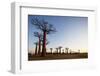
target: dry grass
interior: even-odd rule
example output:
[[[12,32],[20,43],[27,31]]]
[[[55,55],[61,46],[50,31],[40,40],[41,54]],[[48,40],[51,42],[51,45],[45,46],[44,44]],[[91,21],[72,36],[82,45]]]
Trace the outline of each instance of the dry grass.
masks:
[[[38,60],[49,60],[62,59],[75,59],[88,58],[88,53],[79,53],[65,54],[61,54],[53,53],[55,54],[47,53],[46,56],[42,57],[41,55],[28,55],[28,59],[29,61]]]

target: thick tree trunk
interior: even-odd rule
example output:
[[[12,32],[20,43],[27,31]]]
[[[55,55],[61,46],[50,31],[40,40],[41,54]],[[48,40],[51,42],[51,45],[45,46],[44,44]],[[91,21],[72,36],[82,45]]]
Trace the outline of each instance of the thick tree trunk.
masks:
[[[36,56],[37,54],[37,45],[36,43],[35,54]]]
[[[39,45],[38,54],[40,54],[41,48],[41,41],[39,36]]]
[[[42,52],[42,56],[45,56],[46,54],[46,31],[44,31],[43,34],[43,41]]]
[[[61,48],[60,50],[60,55],[61,53]]]
[[[51,55],[52,53],[52,48],[51,50]]]
[[[51,49],[51,53],[52,55],[52,51]]]
[[[57,48],[57,55],[59,53]]]

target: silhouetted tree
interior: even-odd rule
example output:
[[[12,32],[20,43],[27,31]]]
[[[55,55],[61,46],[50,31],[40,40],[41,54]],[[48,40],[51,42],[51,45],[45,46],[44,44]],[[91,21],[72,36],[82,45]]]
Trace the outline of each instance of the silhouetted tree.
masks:
[[[41,44],[42,34],[38,32],[34,32],[34,36],[38,38],[38,43],[39,47],[38,50],[38,54],[40,54],[41,48]]]
[[[37,55],[37,50],[38,42],[33,43],[35,44],[35,55]]]
[[[66,52],[68,53],[69,48],[65,48]]]
[[[43,33],[43,39],[42,52],[42,56],[45,56],[46,54],[46,35],[48,34],[50,34],[57,31],[56,30],[53,26],[54,25],[47,23],[49,22],[42,20],[44,19],[40,20],[37,18],[33,18],[32,21],[31,21],[34,26],[36,26],[36,28],[41,30]]]
[[[62,53],[64,53],[64,49],[62,49]]]
[[[58,55],[59,52],[59,50],[58,52],[59,48],[56,48],[57,52]]]
[[[61,50],[62,46],[57,47],[59,48],[59,52],[61,55]]]
[[[50,48],[51,52],[52,55],[53,48]]]

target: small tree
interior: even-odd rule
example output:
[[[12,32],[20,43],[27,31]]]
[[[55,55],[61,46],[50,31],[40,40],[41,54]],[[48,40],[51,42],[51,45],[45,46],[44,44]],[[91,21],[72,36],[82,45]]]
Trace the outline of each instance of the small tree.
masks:
[[[62,53],[64,54],[64,49],[62,49]]]
[[[58,52],[59,48],[56,48],[57,52],[58,55],[59,52],[59,50]]]
[[[53,48],[50,48],[51,52],[52,55]]]
[[[66,52],[68,53],[69,48],[65,48]]]
[[[59,52],[61,55],[61,50],[62,46],[57,47],[59,48]]]

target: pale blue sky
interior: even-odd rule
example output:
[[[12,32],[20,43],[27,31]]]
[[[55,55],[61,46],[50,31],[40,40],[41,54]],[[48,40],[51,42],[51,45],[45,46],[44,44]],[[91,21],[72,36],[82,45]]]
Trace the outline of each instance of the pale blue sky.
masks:
[[[32,26],[31,19],[35,17],[36,17],[40,19],[44,19],[45,20],[51,24],[55,27],[57,31],[56,33],[47,35],[47,38],[50,43],[47,45],[47,48],[55,48],[59,46],[63,46],[65,49],[65,47],[74,48],[86,48],[87,50],[88,44],[88,19],[87,17],[83,17],[67,16],[51,16],[35,15],[29,15],[28,18],[28,32],[29,36],[28,39],[29,37],[28,43],[29,41],[29,49],[35,48],[34,42],[39,40],[35,37],[34,38],[33,32],[37,31],[41,32],[39,31],[41,30],[37,29],[36,28],[33,24]]]

